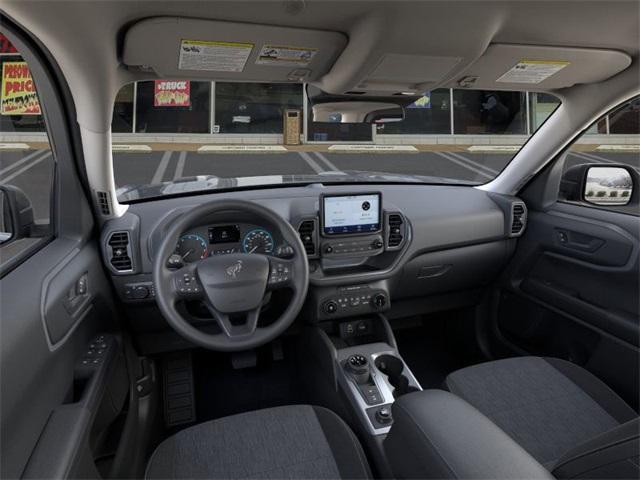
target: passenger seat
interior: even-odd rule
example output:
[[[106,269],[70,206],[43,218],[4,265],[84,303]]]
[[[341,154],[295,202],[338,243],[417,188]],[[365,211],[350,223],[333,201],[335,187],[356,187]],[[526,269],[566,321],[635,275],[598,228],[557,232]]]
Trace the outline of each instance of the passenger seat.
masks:
[[[518,357],[484,363],[459,370],[449,375],[446,380],[447,390],[467,401],[496,424],[557,478],[638,478],[640,471],[638,453],[640,424],[637,413],[599,379],[579,366],[557,358]]]

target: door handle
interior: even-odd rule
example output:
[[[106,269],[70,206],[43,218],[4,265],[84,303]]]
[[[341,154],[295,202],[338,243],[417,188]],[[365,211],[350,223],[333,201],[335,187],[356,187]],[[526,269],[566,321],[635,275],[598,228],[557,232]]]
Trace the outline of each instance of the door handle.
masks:
[[[73,285],[68,291],[67,296],[64,302],[64,306],[66,310],[72,317],[78,314],[86,304],[90,297],[88,281],[88,273],[86,272],[75,281]]]
[[[605,241],[599,238],[567,230],[556,230],[556,236],[558,243],[564,247],[588,253],[592,253],[598,250],[605,242]]]

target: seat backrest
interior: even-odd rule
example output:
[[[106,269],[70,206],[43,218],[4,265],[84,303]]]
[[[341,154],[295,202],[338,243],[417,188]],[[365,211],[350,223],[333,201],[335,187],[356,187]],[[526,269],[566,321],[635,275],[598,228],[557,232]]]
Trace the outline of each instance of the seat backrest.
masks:
[[[560,458],[556,463],[552,471],[555,477],[561,479],[607,479],[640,478],[640,419],[636,418],[575,447]]]

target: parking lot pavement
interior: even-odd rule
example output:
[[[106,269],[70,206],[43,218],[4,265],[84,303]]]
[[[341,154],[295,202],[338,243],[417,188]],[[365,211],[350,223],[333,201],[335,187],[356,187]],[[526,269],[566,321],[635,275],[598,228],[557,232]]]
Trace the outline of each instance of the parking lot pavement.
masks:
[[[457,152],[451,151],[423,151],[415,153],[332,153],[315,151],[292,151],[285,153],[199,153],[195,151],[156,151],[137,153],[114,152],[114,173],[117,186],[149,184],[198,175],[211,175],[223,177],[241,177],[267,175],[308,174],[336,171],[371,171],[387,173],[402,173],[459,179],[471,182],[485,183],[495,177],[509,162],[513,154]],[[0,184],[5,183],[16,185],[25,191],[34,205],[36,218],[48,218],[51,173],[54,163],[49,150],[0,151]],[[627,164],[640,170],[640,154],[632,152],[621,153],[597,152],[570,152],[567,161],[567,166],[584,163]]]
[[[335,171],[371,171],[387,173],[400,173],[460,179],[466,181],[484,183],[495,177],[508,163],[514,154],[454,152],[380,153],[334,153],[314,151],[302,151],[282,153],[209,153],[167,151],[163,152],[129,153],[114,154],[114,167],[117,186],[154,183],[198,175],[211,175],[223,177],[241,177],[267,175],[311,174]],[[640,168],[640,155],[632,153],[570,153],[567,162],[569,166],[582,163],[621,163]]]

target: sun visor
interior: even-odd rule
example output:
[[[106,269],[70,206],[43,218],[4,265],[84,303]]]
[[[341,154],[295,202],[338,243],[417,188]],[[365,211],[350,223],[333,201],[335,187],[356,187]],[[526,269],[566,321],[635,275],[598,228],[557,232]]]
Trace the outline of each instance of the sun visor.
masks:
[[[328,71],[347,44],[346,36],[337,32],[290,28],[262,25],[170,17],[160,17],[141,21],[135,24],[126,32],[123,49],[123,63],[130,68],[155,72],[158,76],[168,78],[200,78],[216,80],[230,80],[264,82],[316,81]]]
[[[623,52],[600,49],[502,44],[491,44],[479,59],[447,85],[454,88],[466,88],[492,90],[546,91],[569,87],[576,84],[597,83],[615,75],[628,67],[631,63],[631,58]]]

